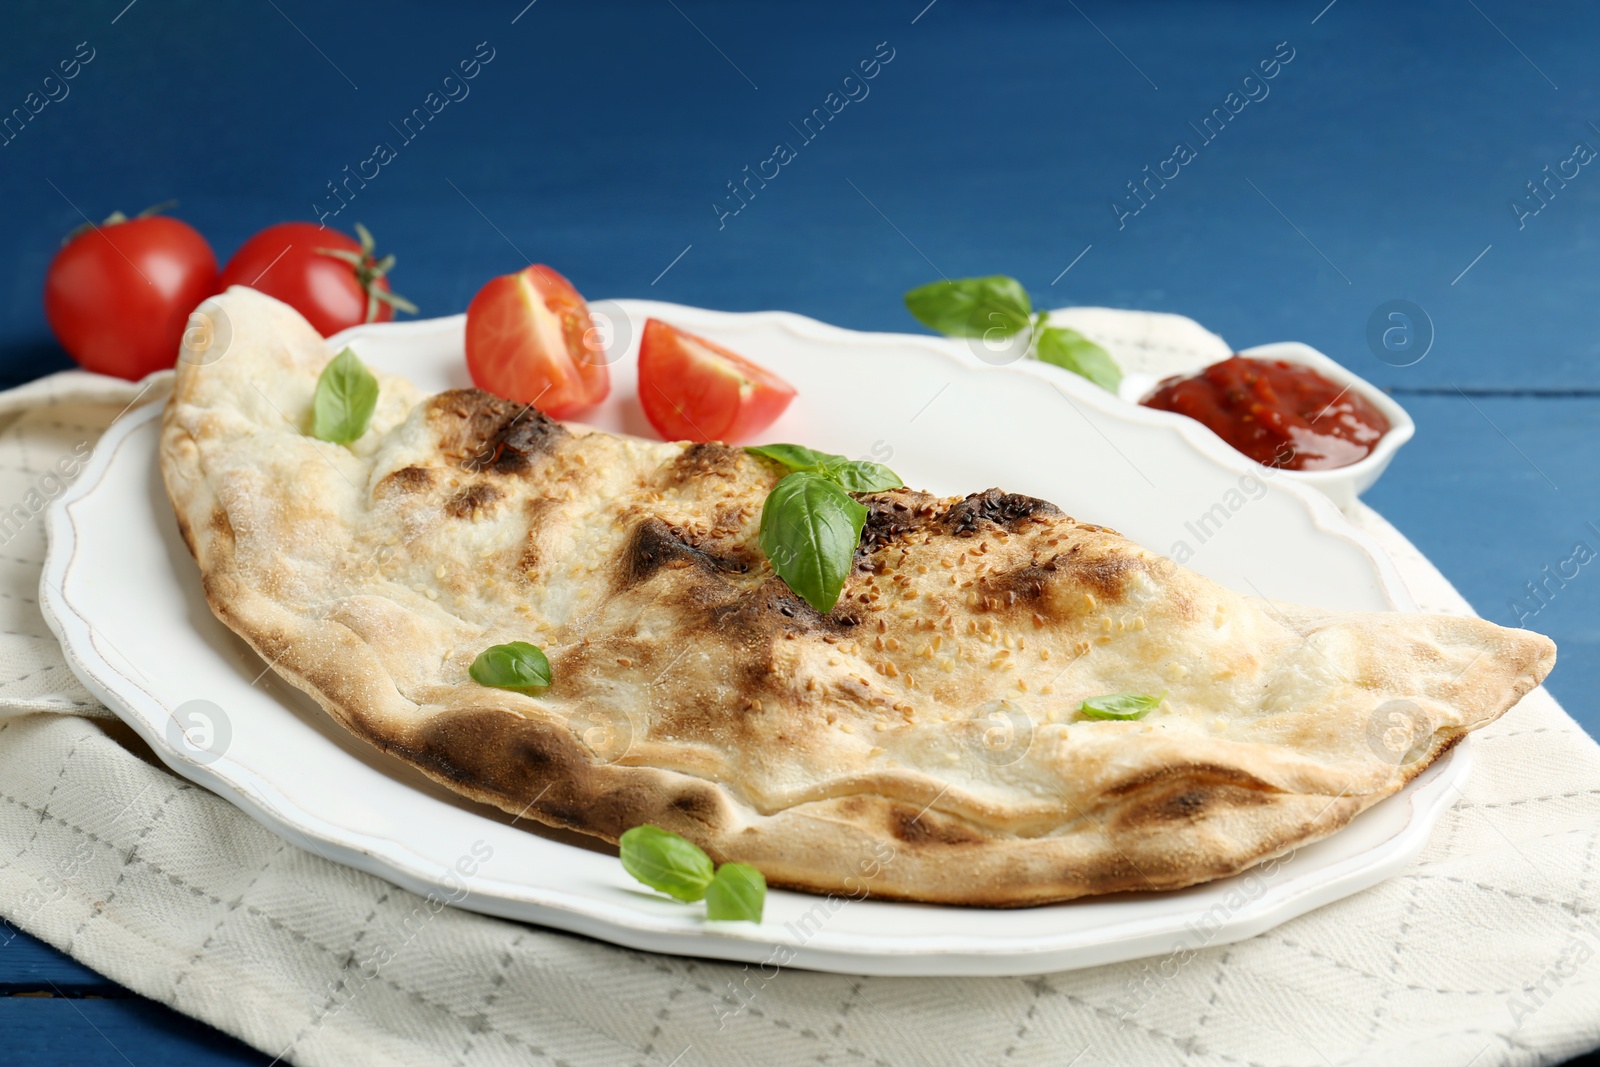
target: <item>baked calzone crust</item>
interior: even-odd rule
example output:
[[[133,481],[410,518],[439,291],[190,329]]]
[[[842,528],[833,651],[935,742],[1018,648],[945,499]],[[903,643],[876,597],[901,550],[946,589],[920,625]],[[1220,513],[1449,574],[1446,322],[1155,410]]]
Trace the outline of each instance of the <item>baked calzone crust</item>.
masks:
[[[1398,788],[1468,732],[1495,719],[1547,675],[1556,654],[1548,638],[1475,619],[1398,613],[1336,613],[1243,597],[1043,501],[990,490],[955,499],[905,489],[857,496],[871,512],[846,589],[834,610],[820,615],[775,576],[757,543],[762,501],[785,471],[736,447],[648,441],[588,430],[472,389],[429,396],[386,374],[371,427],[347,448],[305,434],[318,375],[333,353],[293,309],[239,287],[219,298],[233,334],[225,354],[209,365],[180,364],[161,434],[161,471],[214,613],[347,729],[467,797],[608,840],[643,822],[684,834],[719,860],[755,864],[774,885],[817,891],[869,892],[880,897],[972,905],[1027,905],[1124,890],[1168,889],[1214,879],[1331,832]],[[535,696],[477,685],[467,668],[486,646],[527,640],[548,653],[555,683]],[[1088,721],[1077,710],[1084,699],[1117,693],[1166,694],[1143,721]],[[888,839],[894,861],[873,862]]]

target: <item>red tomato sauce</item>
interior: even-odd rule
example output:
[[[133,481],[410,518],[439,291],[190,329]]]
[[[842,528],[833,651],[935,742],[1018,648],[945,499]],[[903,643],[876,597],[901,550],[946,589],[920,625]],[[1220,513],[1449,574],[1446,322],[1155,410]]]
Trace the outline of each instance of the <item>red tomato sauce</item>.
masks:
[[[1366,457],[1391,426],[1386,417],[1355,389],[1339,385],[1306,366],[1288,361],[1254,359],[1236,355],[1191,376],[1164,379],[1141,403],[1146,406],[1186,415],[1204,424],[1235,449],[1261,464],[1292,470],[1324,470],[1347,466]]]

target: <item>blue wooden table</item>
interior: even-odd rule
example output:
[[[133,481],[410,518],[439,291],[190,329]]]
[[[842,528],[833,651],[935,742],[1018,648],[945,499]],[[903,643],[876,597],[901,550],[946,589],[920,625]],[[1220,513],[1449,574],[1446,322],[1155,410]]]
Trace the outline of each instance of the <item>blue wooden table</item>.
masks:
[[[1048,305],[1083,303],[1176,311],[1197,318],[1238,346],[1302,339],[1391,390],[1415,415],[1419,433],[1368,498],[1434,559],[1487,618],[1553,634],[1562,656],[1548,686],[1591,733],[1600,733],[1600,569],[1559,576],[1578,541],[1600,551],[1600,301],[1600,168],[1585,165],[1600,146],[1600,10],[1577,3],[1307,1],[1302,3],[980,3],[973,0],[760,4],[682,0],[598,4],[545,0],[450,6],[403,2],[354,9],[302,0],[99,0],[71,5],[12,2],[0,42],[0,116],[22,107],[62,59],[93,53],[61,96],[7,131],[0,149],[0,386],[69,366],[41,317],[40,282],[61,235],[84,220],[173,199],[225,259],[257,227],[293,218],[367,224],[399,259],[394,285],[431,315],[459,312],[485,278],[538,260],[558,267],[589,297],[646,296],[726,309],[787,308],[857,329],[913,329],[899,294],[943,274],[1012,273]],[[0,1024],[19,1063],[264,1063],[241,1045],[126,992],[9,929],[0,952]],[[1409,301],[1410,347],[1371,343],[1391,301]],[[444,79],[473,56],[486,57],[470,83]]]

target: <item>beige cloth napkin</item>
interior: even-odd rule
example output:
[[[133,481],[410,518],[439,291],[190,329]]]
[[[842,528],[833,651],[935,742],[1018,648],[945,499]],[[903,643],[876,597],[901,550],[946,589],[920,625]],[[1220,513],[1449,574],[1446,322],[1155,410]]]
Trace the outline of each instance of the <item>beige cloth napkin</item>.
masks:
[[[648,954],[429,903],[390,884],[290,846],[219,798],[163,770],[72,678],[36,607],[45,530],[32,505],[63,492],[62,458],[84,452],[139,388],[72,372],[0,396],[0,914],[122,984],[231,1033],[289,1064],[470,1064],[673,1065],[1210,1064],[1249,1067],[1542,1064],[1600,1045],[1600,869],[1600,750],[1542,689],[1478,737],[1472,780],[1419,859],[1399,877],[1247,940],[1194,955],[1029,978],[888,979],[783,971]],[[1362,508],[1355,519],[1389,549],[1425,609],[1466,613],[1467,604],[1417,551],[1375,513]],[[140,401],[158,399],[166,383],[157,379]]]

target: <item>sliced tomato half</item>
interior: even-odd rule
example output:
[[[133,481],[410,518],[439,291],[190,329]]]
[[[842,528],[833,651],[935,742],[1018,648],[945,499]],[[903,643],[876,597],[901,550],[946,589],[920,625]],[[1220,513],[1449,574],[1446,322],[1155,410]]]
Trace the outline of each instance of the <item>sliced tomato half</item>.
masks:
[[[565,418],[601,401],[609,392],[609,372],[587,304],[567,279],[549,267],[537,264],[514,274],[494,278],[479,291],[468,308],[465,341],[467,366],[475,384],[480,388],[517,402],[530,403],[554,418]]]
[[[766,429],[784,412],[797,391],[781,378],[753,362],[721,346],[652,318],[644,325],[639,356],[639,398],[645,414],[653,427],[667,440],[738,442]]]

